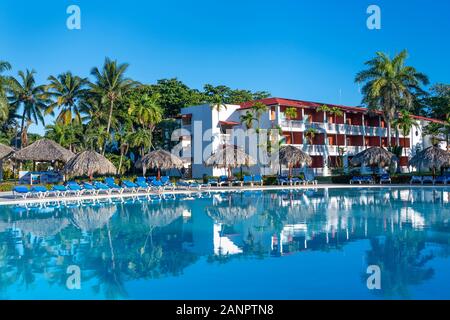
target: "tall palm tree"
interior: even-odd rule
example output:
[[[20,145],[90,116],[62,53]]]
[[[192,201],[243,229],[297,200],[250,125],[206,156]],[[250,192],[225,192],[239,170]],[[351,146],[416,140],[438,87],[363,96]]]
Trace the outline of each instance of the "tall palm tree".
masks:
[[[418,127],[419,123],[414,119],[412,117],[409,111],[405,110],[400,110],[400,116],[396,119],[394,121],[394,125],[396,129],[401,131],[404,137],[408,136],[410,134],[412,127]],[[407,156],[406,151],[406,141],[405,140],[402,147],[404,148],[405,156]]]
[[[253,126],[253,121],[256,120],[251,112],[247,111],[245,114],[240,116],[241,123],[245,125],[248,128],[246,129],[251,129]]]
[[[16,110],[20,107],[23,107],[21,118],[21,148],[27,145],[28,136],[27,133],[29,125],[33,123],[37,124],[40,122],[45,124],[44,113],[50,101],[45,85],[36,85],[35,74],[37,73],[33,70],[29,71],[27,68],[26,72],[19,71],[18,76],[19,79],[13,78],[11,80],[11,88],[10,88],[12,95],[10,98],[10,103]]]
[[[130,146],[134,148],[138,148],[140,152],[141,157],[143,157],[148,150],[149,150],[152,145],[152,131],[148,129],[144,128],[140,128],[134,132],[130,133],[127,139],[130,141]]]
[[[55,108],[62,108],[56,119],[57,123],[63,123],[67,125],[73,121],[81,124],[81,116],[80,105],[87,92],[87,88],[88,82],[87,78],[82,78],[75,76],[70,72],[66,72],[56,76],[58,77],[51,76],[47,79],[51,82],[47,87],[49,91],[49,95],[55,99],[48,107],[46,111],[47,114],[53,114]]]
[[[285,116],[288,120],[290,124],[291,142],[291,144],[294,144],[293,125],[293,121],[296,117],[297,119],[297,109],[293,107],[290,107],[285,110]]]
[[[410,109],[418,94],[424,93],[420,86],[429,84],[428,77],[411,66],[406,66],[405,61],[407,58],[407,51],[405,50],[391,59],[387,54],[380,52],[376,52],[376,57],[364,63],[369,68],[358,73],[355,78],[355,82],[364,84],[362,90],[363,96],[363,103],[372,109],[381,110],[385,121],[387,125],[388,141],[388,145],[391,146],[391,127],[392,121],[398,117],[399,108]],[[398,129],[396,133],[398,138]]]
[[[217,111],[218,119],[219,121],[220,117],[220,111],[223,109],[227,109],[227,105],[224,102],[224,98],[222,95],[218,94],[214,94],[210,99],[212,103],[211,105],[211,109]]]
[[[108,135],[110,132],[112,119],[115,104],[123,97],[123,95],[138,85],[138,83],[130,79],[125,77],[125,73],[129,67],[128,63],[120,64],[108,58],[106,58],[102,69],[100,70],[96,67],[91,70],[91,74],[95,79],[95,83],[90,84],[92,93],[98,96],[103,104],[108,104],[109,106],[108,120],[106,130]],[[102,152],[105,153],[107,140],[105,144]]]
[[[128,110],[128,114],[135,117],[135,121],[140,125],[144,127],[153,131],[156,125],[162,121],[163,117],[163,110],[159,104],[160,94],[155,94],[151,96],[145,94],[141,96],[137,102],[132,102]]]
[[[255,115],[255,117],[258,123],[258,127],[260,127],[261,118],[264,113],[267,112],[268,108],[268,106],[261,102],[257,102],[251,107]]]
[[[0,60],[0,124],[8,120],[9,112],[9,104],[6,93],[10,81],[9,77],[6,77],[1,75],[2,73],[11,69],[11,65],[8,62]]]
[[[308,128],[304,133],[304,134],[308,141],[311,146],[313,144],[313,140],[317,134],[318,133],[316,129],[312,128]]]

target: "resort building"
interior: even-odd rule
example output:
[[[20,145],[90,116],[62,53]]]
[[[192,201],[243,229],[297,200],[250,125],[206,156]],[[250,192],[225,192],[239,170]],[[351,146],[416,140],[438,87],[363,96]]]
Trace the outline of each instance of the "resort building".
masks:
[[[343,167],[348,169],[350,158],[369,147],[378,146],[388,147],[388,133],[387,126],[380,112],[369,112],[367,108],[345,106],[279,98],[268,98],[263,100],[246,102],[240,105],[227,105],[218,110],[207,104],[183,108],[179,117],[182,130],[180,137],[182,148],[180,154],[184,159],[189,169],[189,174],[194,178],[200,178],[205,175],[212,176],[218,176],[226,173],[226,169],[206,167],[201,160],[195,159],[196,155],[212,154],[221,144],[236,144],[238,133],[248,129],[246,125],[241,122],[241,117],[248,112],[254,113],[252,107],[257,101],[267,105],[267,110],[259,115],[259,119],[254,121],[253,127],[263,129],[278,128],[283,136],[283,143],[297,146],[310,155],[313,160],[311,167],[317,175],[330,175],[333,168],[337,166],[339,157],[343,159]],[[393,129],[391,133],[391,144],[403,146],[403,152],[399,162],[403,171],[407,171],[408,159],[418,151],[425,149],[431,145],[431,138],[423,135],[424,127],[431,122],[440,122],[437,120],[413,115],[419,126],[412,128],[410,133],[405,137],[401,132],[398,142]],[[256,174],[275,174],[279,172],[279,166],[271,166],[258,165],[244,170]],[[339,108],[343,115],[336,116],[320,110],[323,105]],[[287,108],[295,108],[297,115],[293,120],[285,116]],[[306,135],[309,129],[314,129],[314,137]],[[445,142],[441,142],[440,148],[446,148]],[[245,149],[249,148],[248,144]]]

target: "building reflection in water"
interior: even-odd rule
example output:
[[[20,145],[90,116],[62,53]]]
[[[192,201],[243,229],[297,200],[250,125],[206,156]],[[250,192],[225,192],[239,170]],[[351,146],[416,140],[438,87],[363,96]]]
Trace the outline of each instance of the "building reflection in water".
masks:
[[[236,257],[255,258],[278,258],[307,251],[345,250],[347,244],[363,240],[368,241],[368,250],[365,254],[366,265],[382,265],[383,296],[408,296],[408,287],[430,279],[435,272],[427,264],[437,255],[448,257],[450,233],[449,189],[432,189],[408,188],[391,190],[387,189],[326,189],[273,192],[243,192],[196,195],[196,199],[170,199],[161,201],[136,198],[124,201],[62,204],[58,203],[24,207],[8,207],[0,214],[0,294],[13,285],[26,290],[39,276],[52,285],[65,286],[67,266],[75,264],[82,268],[83,281],[88,281],[98,295],[110,299],[127,297],[124,285],[127,281],[181,276],[185,268],[204,258],[211,263],[226,263]],[[435,251],[427,249],[427,244],[432,244]]]

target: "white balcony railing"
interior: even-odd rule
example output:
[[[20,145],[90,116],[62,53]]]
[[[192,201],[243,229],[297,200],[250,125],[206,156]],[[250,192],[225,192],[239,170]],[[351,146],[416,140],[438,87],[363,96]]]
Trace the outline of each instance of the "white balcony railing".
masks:
[[[290,130],[291,126],[294,131],[304,131],[310,128],[314,128],[320,132],[325,132],[329,134],[340,134],[353,135],[376,136],[380,136],[384,137],[387,136],[387,128],[362,126],[343,124],[324,123],[312,122],[312,123],[296,120],[290,121],[284,120],[280,122],[280,124],[283,130]]]

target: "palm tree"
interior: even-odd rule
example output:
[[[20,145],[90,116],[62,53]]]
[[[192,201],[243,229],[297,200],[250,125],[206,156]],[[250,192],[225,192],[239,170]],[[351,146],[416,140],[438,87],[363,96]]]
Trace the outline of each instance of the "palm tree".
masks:
[[[426,85],[429,83],[428,77],[411,66],[406,66],[405,61],[407,58],[407,51],[405,50],[391,59],[387,54],[380,52],[376,52],[376,57],[364,63],[369,68],[358,73],[355,78],[355,82],[360,83],[365,83],[362,89],[363,97],[363,103],[372,109],[381,110],[383,113],[383,117],[387,125],[388,145],[391,146],[391,127],[392,121],[398,117],[398,111],[400,107],[410,109],[418,94],[424,94],[424,92],[420,87],[421,84]],[[396,133],[398,138],[398,129]]]
[[[82,99],[86,96],[87,92],[86,86],[89,82],[86,78],[82,78],[75,76],[70,72],[59,74],[57,77],[51,76],[47,79],[51,82],[47,87],[51,96],[56,100],[49,105],[46,111],[47,114],[53,114],[55,108],[62,108],[57,118],[56,121],[60,123],[68,124],[75,120],[78,124],[82,122],[81,117],[80,104]]]
[[[220,119],[220,111],[223,109],[227,109],[227,107],[225,103],[223,102],[224,100],[223,96],[219,94],[213,94],[215,95],[211,97],[211,103],[212,101],[211,108],[213,110],[217,110],[218,120]]]
[[[285,116],[289,122],[290,124],[291,142],[291,144],[294,144],[293,125],[293,121],[296,117],[297,119],[297,109],[293,107],[290,107],[285,110]]]
[[[94,123],[90,123],[85,133],[84,138],[84,147],[87,149],[98,150],[102,153],[104,153],[103,147],[106,146],[107,142],[111,140],[111,136],[107,131],[105,126],[102,125],[98,126],[92,124]],[[94,147],[97,146],[97,148]]]
[[[257,102],[251,107],[255,115],[256,119],[258,123],[258,127],[260,127],[261,118],[264,113],[267,112],[268,108],[264,103],[260,102]]]
[[[144,128],[139,128],[137,131],[130,133],[127,139],[130,141],[130,146],[134,148],[139,148],[141,157],[145,155],[146,151],[148,151],[152,145],[152,131],[148,129]]]
[[[1,124],[7,120],[8,120],[9,114],[9,105],[6,93],[7,91],[8,86],[10,82],[9,78],[1,75],[2,73],[11,69],[11,65],[8,62],[0,60],[0,124]]]
[[[313,143],[313,140],[318,132],[317,131],[317,130],[313,128],[308,128],[304,133],[305,137],[307,138],[310,145],[314,144]]]
[[[246,124],[244,125],[248,128],[246,129],[251,129],[253,126],[253,121],[256,120],[251,112],[248,111],[244,114],[246,115],[241,115],[240,118],[242,124]]]
[[[400,110],[400,116],[393,122],[396,129],[401,131],[404,137],[408,136],[409,135],[412,128],[413,127],[418,127],[419,123],[414,119],[412,117],[409,111],[405,110]],[[407,156],[406,151],[406,141],[404,141],[403,148],[405,152],[405,156]]]
[[[91,75],[95,77],[95,83],[90,84],[92,93],[100,98],[103,104],[109,104],[108,122],[107,123],[106,132],[109,136],[111,125],[115,103],[121,99],[123,95],[138,85],[138,83],[130,79],[125,77],[125,73],[129,65],[125,63],[124,64],[120,64],[106,57],[102,70],[94,67],[91,71]],[[106,141],[102,151],[104,156],[107,141]]]
[[[27,132],[29,125],[33,123],[37,124],[40,122],[44,124],[45,122],[44,117],[44,113],[50,100],[46,91],[45,85],[36,85],[35,77],[34,76],[36,72],[33,70],[26,70],[26,72],[20,71],[18,72],[19,80],[13,77],[11,80],[11,91],[12,95],[10,98],[10,103],[16,110],[22,105],[21,128],[21,147],[27,146]]]
[[[136,122],[143,127],[153,131],[156,125],[162,121],[163,117],[163,110],[157,101],[161,98],[159,94],[155,94],[151,96],[144,94],[139,100],[138,102],[132,102],[128,110],[128,114],[135,117]]]
[[[46,126],[46,131],[45,135],[47,138],[57,142],[57,143],[73,152],[74,152],[74,145],[80,141],[77,138],[77,132],[82,131],[81,125],[67,124],[55,122],[53,125]]]

